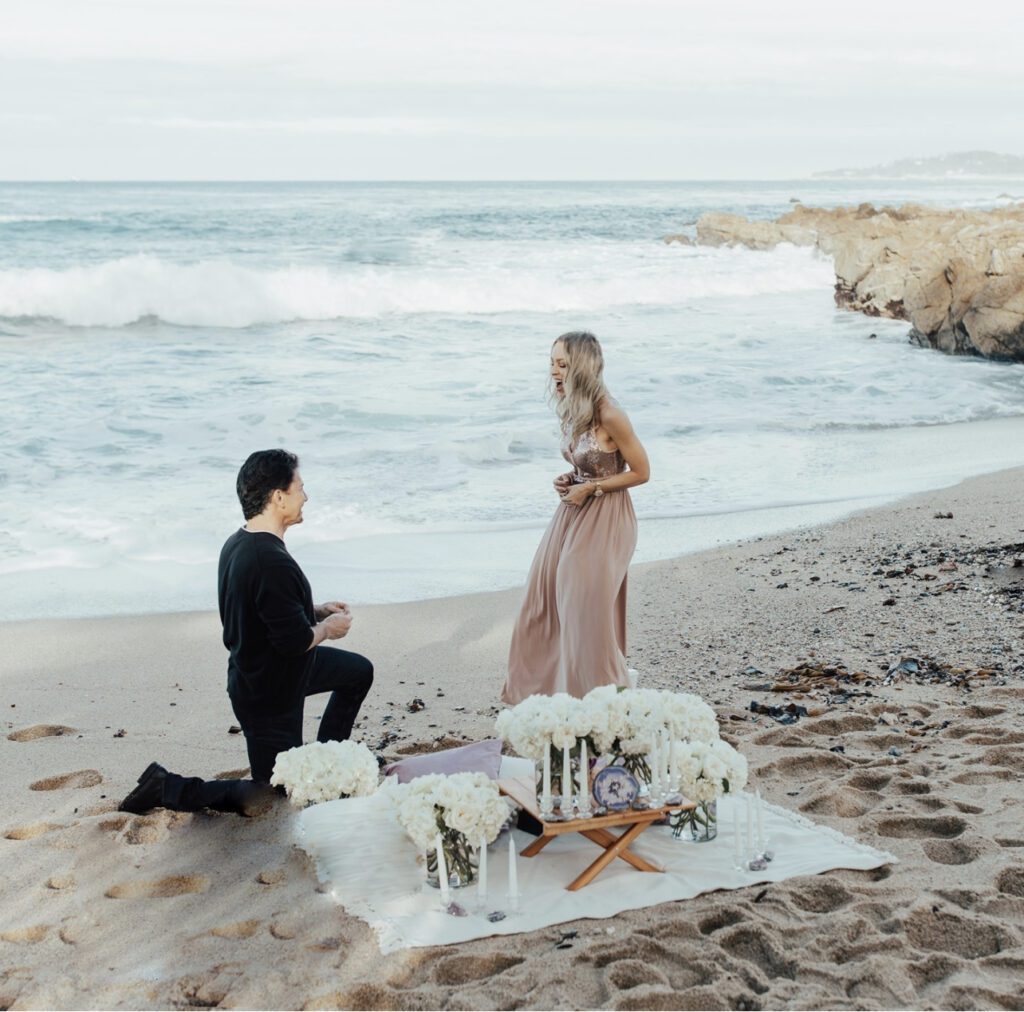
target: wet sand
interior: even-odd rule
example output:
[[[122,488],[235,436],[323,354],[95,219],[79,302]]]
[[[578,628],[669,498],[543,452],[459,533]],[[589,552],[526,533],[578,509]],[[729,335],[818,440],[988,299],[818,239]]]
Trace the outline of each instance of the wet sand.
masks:
[[[370,930],[319,892],[309,861],[292,843],[293,812],[284,804],[258,819],[158,811],[140,818],[116,813],[116,804],[152,758],[185,774],[232,774],[246,767],[245,751],[224,692],[224,657],[215,614],[12,623],[0,626],[3,790],[0,830],[0,1008],[292,1007],[297,1008],[1021,1008],[1024,1002],[1024,587],[1024,468],[988,475],[822,526],[744,542],[632,570],[629,659],[647,685],[697,690],[717,708],[724,734],[747,754],[755,785],[772,801],[898,855],[901,863],[871,872],[842,871],[569,924],[526,935],[380,956]],[[491,728],[518,591],[359,609],[346,645],[373,658],[378,678],[357,734],[389,757],[485,737]],[[790,725],[750,710],[751,701],[767,709],[791,705],[800,716]],[[307,707],[307,737],[313,736],[319,711],[315,698]]]

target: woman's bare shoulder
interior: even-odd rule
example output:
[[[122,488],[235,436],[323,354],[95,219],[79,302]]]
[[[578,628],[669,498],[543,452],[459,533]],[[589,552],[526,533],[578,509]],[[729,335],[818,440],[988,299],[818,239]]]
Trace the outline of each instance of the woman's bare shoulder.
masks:
[[[599,403],[597,414],[601,426],[614,426],[628,423],[628,416],[617,400],[610,395],[605,395]]]

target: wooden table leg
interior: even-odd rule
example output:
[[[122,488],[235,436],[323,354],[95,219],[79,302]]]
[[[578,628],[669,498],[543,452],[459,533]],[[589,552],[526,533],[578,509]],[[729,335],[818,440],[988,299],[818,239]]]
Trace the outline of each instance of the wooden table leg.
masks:
[[[542,836],[536,839],[520,852],[521,856],[527,857],[531,857],[537,854],[555,838],[555,835],[549,836]]]
[[[566,888],[570,891],[576,891],[590,883],[601,871],[617,857],[621,855],[638,836],[648,828],[649,822],[632,824],[614,843],[608,845],[603,854],[599,857],[579,876]]]
[[[663,872],[664,869],[649,862],[631,851],[627,849],[616,855],[641,872]],[[592,830],[581,830],[580,834],[605,848],[615,843],[618,838],[613,834],[603,829],[596,829]]]

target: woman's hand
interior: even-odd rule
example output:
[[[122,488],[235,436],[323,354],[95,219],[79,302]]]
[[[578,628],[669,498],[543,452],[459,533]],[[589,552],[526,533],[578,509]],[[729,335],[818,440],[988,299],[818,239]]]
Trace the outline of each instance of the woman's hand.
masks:
[[[582,506],[591,495],[595,487],[590,483],[571,485],[566,492],[561,495],[562,502],[577,507]]]
[[[572,472],[559,475],[555,478],[553,483],[556,493],[562,498],[571,486]]]

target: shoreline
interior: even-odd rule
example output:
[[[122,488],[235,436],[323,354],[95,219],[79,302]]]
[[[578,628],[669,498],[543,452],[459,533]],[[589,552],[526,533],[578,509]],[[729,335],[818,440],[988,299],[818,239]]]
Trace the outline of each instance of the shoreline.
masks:
[[[870,477],[860,485],[835,488],[836,496],[811,502],[778,502],[767,506],[744,502],[672,516],[644,516],[641,505],[639,540],[634,566],[669,561],[755,537],[771,537],[808,526],[837,522],[856,513],[897,503],[906,497],[936,491],[1016,465],[1020,456],[1011,448],[1024,442],[1023,415],[884,430],[890,436],[882,446],[867,445],[854,454]],[[521,588],[547,519],[494,527],[369,535],[336,542],[313,540],[298,527],[288,545],[309,578],[316,597],[338,596],[363,608],[454,598],[475,593],[494,593]],[[81,615],[75,603],[87,598],[103,571],[94,569],[44,570],[0,574],[0,595],[20,596],[26,610],[45,600],[73,620],[194,613],[206,608],[113,610]],[[135,606],[149,594],[159,595],[202,570],[202,586],[212,586],[216,555],[201,564],[145,564],[136,560],[127,565],[132,582],[117,593]],[[33,620],[37,615],[13,613],[0,618],[0,624]],[[640,492],[637,498],[654,496],[657,489]],[[211,591],[210,609],[217,606]]]
[[[843,871],[722,893],[519,935],[512,950],[503,938],[380,956],[368,927],[318,891],[311,864],[294,845],[292,811],[284,804],[258,819],[160,811],[134,818],[114,810],[145,765],[154,759],[185,774],[239,773],[247,759],[224,689],[225,655],[215,612],[0,623],[5,723],[0,889],[6,914],[0,930],[0,996],[7,1007],[130,1008],[207,1004],[241,1007],[474,1008],[544,1008],[829,1007],[1016,1007],[1024,959],[1024,840],[1020,819],[1024,756],[1018,713],[1024,705],[1024,647],[1016,587],[1024,590],[1024,567],[1013,568],[1015,552],[1024,557],[1024,467],[1015,467],[857,513],[831,524],[735,542],[672,560],[638,564],[630,572],[629,656],[644,685],[697,691],[714,706],[726,737],[749,758],[752,784],[771,802],[898,856],[900,863],[872,872]],[[488,736],[520,589],[409,603],[359,607],[346,646],[371,656],[378,674],[356,734],[374,750],[392,757]],[[749,709],[749,703],[804,706],[809,713],[788,727]],[[908,655],[936,662],[932,680],[885,673]],[[813,670],[839,666],[860,677],[830,688]],[[804,690],[773,691],[800,664]],[[319,706],[315,697],[306,708],[305,735],[314,737]],[[561,933],[574,930],[570,947],[555,951]]]

